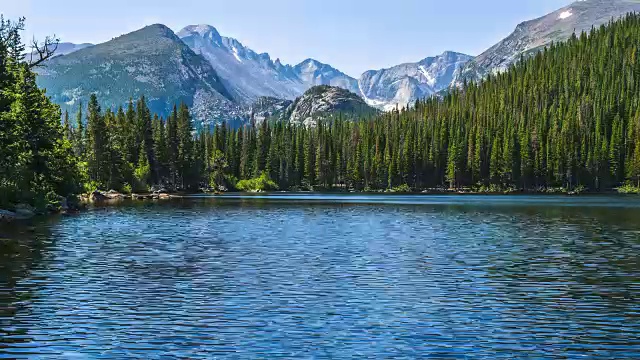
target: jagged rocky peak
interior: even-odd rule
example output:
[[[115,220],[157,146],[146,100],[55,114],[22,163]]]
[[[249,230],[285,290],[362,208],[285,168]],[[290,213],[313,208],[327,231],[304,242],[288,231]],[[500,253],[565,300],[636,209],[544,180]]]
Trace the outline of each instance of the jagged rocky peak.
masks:
[[[462,67],[473,58],[472,56],[451,51],[447,51],[440,55],[426,58],[416,63],[406,63],[384,69],[367,71],[359,78],[359,89],[365,100],[369,105],[388,110],[409,105],[415,102],[415,100],[431,96],[449,87]]]
[[[217,29],[213,26],[204,24],[198,25],[191,25],[184,28],[176,34],[181,38],[189,36],[198,36],[204,39],[208,39],[214,43],[221,44],[222,38]]]

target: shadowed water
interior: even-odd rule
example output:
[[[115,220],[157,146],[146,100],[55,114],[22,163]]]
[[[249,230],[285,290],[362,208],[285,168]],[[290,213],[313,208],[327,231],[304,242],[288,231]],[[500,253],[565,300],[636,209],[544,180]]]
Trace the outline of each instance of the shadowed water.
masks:
[[[48,219],[26,227],[0,228],[0,358],[391,358],[640,358],[640,197],[417,196],[299,195],[196,197],[164,203],[141,203],[98,209],[73,216]]]

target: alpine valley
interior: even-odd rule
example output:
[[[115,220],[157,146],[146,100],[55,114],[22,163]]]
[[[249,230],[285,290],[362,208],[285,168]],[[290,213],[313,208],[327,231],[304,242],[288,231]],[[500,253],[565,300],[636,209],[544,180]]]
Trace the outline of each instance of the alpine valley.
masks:
[[[340,88],[359,96],[367,106],[355,106],[368,112],[371,107],[386,111],[413,105],[417,100],[447,91],[452,86],[460,86],[466,81],[479,81],[488,75],[504,71],[520,59],[534,54],[553,42],[565,41],[575,32],[587,31],[630,12],[640,11],[640,2],[632,0],[581,0],[540,18],[520,23],[512,34],[477,57],[451,51],[383,69],[369,70],[356,79],[327,64],[314,59],[308,59],[294,65],[284,64],[267,53],[257,53],[234,38],[222,36],[215,27],[208,25],[190,25],[175,33],[163,24],[152,25],[101,44],[61,44],[56,56],[39,70],[38,85],[44,88],[55,103],[72,113],[88,101],[90,94],[96,93],[103,107],[112,108],[126,104],[130,97],[146,96],[151,110],[162,116],[168,115],[174,103],[183,102],[192,109],[193,118],[201,122],[246,122],[253,116],[259,121],[268,117],[305,122],[308,117],[300,118],[290,109],[295,119],[285,116],[287,106],[312,101],[310,97],[301,98],[307,90],[320,85]],[[342,101],[352,102],[354,97],[323,88],[312,93],[332,94],[332,108],[345,109],[354,104],[338,104]],[[308,108],[322,108],[322,104],[308,104]],[[313,101],[319,101],[323,97],[312,97]],[[279,110],[264,107],[277,106]]]

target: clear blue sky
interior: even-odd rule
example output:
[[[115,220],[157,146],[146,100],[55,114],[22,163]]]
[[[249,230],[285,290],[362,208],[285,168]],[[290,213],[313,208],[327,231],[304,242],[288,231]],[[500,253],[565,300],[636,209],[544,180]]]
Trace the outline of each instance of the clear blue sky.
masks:
[[[279,0],[112,0],[101,1],[67,0],[0,0],[0,11],[8,18],[27,17],[28,28],[25,36],[41,38],[54,33],[66,42],[85,42],[98,43],[153,23],[162,23],[177,31],[189,24],[209,24],[214,26],[225,36],[232,36],[257,52],[268,52],[274,58],[279,57],[285,63],[296,63],[310,57],[330,64],[352,76],[358,76],[365,70],[382,68],[405,62],[412,62],[450,50],[476,55],[509,34],[519,22],[543,15],[571,3],[570,0]]]

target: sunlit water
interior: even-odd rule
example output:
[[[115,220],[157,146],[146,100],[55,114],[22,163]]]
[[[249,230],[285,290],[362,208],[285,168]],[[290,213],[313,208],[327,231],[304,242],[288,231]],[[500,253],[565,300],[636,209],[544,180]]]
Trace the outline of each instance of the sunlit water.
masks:
[[[412,196],[278,195],[197,198],[158,203],[140,203],[92,210],[73,216],[42,220],[26,227],[0,228],[0,358],[296,358],[616,358],[640,358],[640,197]]]

